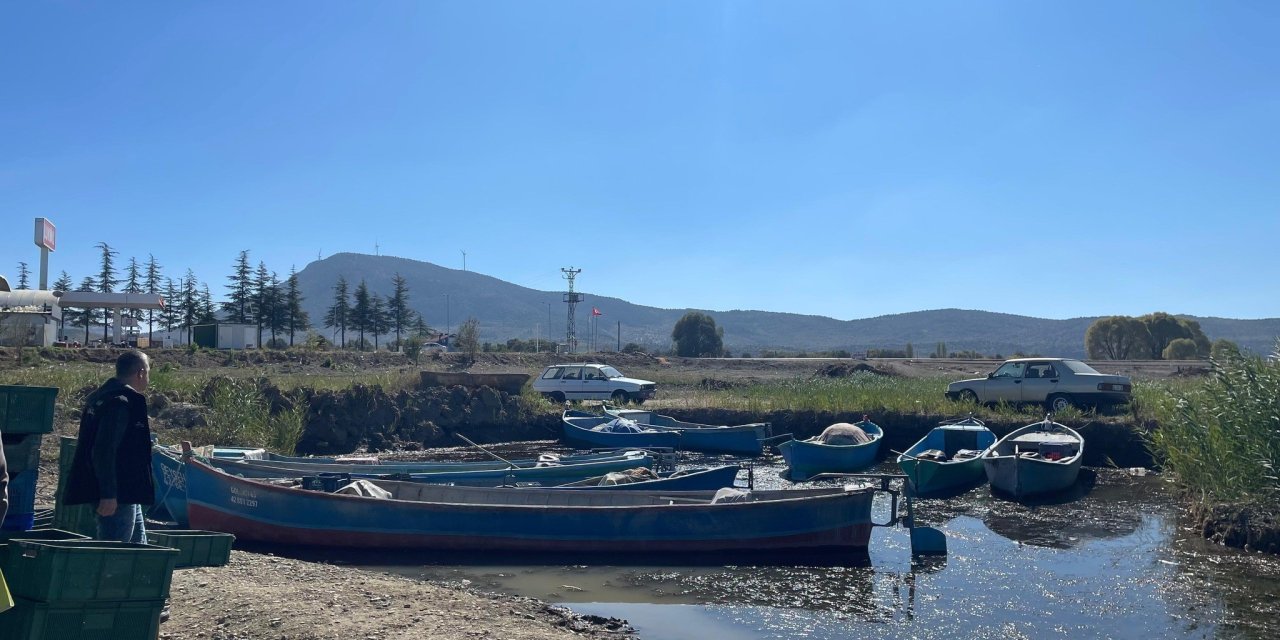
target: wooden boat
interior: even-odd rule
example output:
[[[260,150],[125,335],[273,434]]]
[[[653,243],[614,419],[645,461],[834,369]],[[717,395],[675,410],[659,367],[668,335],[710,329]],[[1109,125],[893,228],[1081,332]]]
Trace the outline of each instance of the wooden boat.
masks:
[[[300,469],[295,465],[253,460],[232,461],[211,459],[210,464],[229,473],[250,478],[295,478],[305,475],[317,475],[321,473],[348,473],[353,476],[373,477],[395,475],[417,482],[432,483],[449,483],[470,486],[486,486],[490,487],[522,482],[534,482],[545,486],[563,484],[607,473],[641,467],[651,467],[654,463],[653,456],[646,452],[637,450],[621,456],[591,461],[531,467],[470,468],[407,472],[376,467],[366,467],[353,471],[337,471]]]
[[[629,451],[622,455],[556,466],[510,468],[467,468],[421,473],[392,470],[382,466],[356,465],[360,471],[370,472],[376,469],[378,473],[352,474],[370,477],[402,473],[415,482],[434,483],[450,483],[472,486],[497,486],[510,483],[525,482],[551,486],[564,484],[607,473],[654,465],[653,457],[644,451]],[[185,525],[189,519],[187,512],[188,497],[180,455],[169,448],[157,446],[153,448],[152,465],[157,502],[164,505],[174,522]],[[250,478],[296,478],[324,473],[352,473],[346,470],[330,471],[323,465],[310,469],[261,460],[238,460],[213,458],[208,460],[208,464],[232,474]]]
[[[751,492],[737,501],[715,501],[715,492],[576,491],[552,489],[485,489],[377,480],[376,485],[392,494],[391,500],[304,490],[233,476],[193,458],[185,461],[190,526],[235,534],[239,539],[271,543],[332,547],[631,554],[695,554],[808,551],[865,552],[871,532],[872,488],[841,488]],[[694,562],[709,556],[693,555]]]
[[[986,450],[981,458],[993,490],[1009,494],[1017,498],[1060,491],[1070,487],[1077,481],[1084,449],[1084,440],[1075,430],[1047,419],[1015,430]]]
[[[633,431],[608,430],[628,428],[618,418],[571,410],[566,410],[562,416],[563,439],[572,444],[589,448],[617,448],[634,447],[658,449],[667,448],[673,449],[681,446],[681,434],[675,431],[646,428],[641,425],[635,425]]]
[[[780,444],[779,448],[788,466],[787,476],[794,481],[805,481],[816,475],[827,473],[851,473],[863,470],[875,463],[883,434],[882,428],[865,418],[854,425],[861,428],[871,438],[870,442],[850,445],[835,445],[818,442],[814,439],[804,440],[791,440]]]
[[[970,416],[959,421],[943,424],[933,429],[905,452],[898,457],[897,462],[905,475],[910,488],[918,495],[937,494],[972,486],[984,480],[985,474],[981,454],[996,441],[996,436],[979,420]]]
[[[645,452],[634,449],[624,449],[615,451],[575,455],[562,455],[550,454],[532,458],[509,460],[492,459],[473,461],[411,461],[367,463],[339,462],[335,459],[321,459],[314,461],[296,457],[270,456],[263,460],[251,460],[253,466],[284,470],[296,470],[299,474],[334,473],[367,473],[378,474],[450,472],[454,471],[506,469],[511,466],[519,468],[532,468],[550,465],[566,465],[623,460],[633,460],[638,456],[644,456]]]
[[[742,469],[737,464],[712,468],[660,473],[656,479],[625,483],[611,483],[608,475],[583,480],[553,487],[558,489],[581,490],[655,491],[699,491],[714,490],[726,487],[733,487],[738,473]]]
[[[763,444],[771,435],[770,423],[758,423],[730,426],[718,426],[686,422],[645,410],[621,409],[605,406],[604,411],[606,416],[630,419],[647,429],[680,433],[679,447],[684,450],[711,453],[722,453],[755,456],[763,454]]]

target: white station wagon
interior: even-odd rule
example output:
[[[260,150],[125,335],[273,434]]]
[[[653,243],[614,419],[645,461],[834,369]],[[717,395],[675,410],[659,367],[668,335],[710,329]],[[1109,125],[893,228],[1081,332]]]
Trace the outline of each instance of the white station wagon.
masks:
[[[1102,374],[1080,360],[1059,358],[1024,358],[1008,360],[986,377],[953,382],[948,385],[946,396],[951,399],[986,404],[1005,402],[1012,404],[1027,403],[1043,403],[1049,411],[1061,411],[1072,405],[1087,406],[1104,406],[1129,402],[1132,390],[1131,381],[1127,376]]]
[[[656,394],[656,382],[626,377],[611,365],[581,363],[550,365],[532,384],[533,389],[548,399],[558,403],[568,400],[610,400],[618,404],[630,401],[639,405]]]

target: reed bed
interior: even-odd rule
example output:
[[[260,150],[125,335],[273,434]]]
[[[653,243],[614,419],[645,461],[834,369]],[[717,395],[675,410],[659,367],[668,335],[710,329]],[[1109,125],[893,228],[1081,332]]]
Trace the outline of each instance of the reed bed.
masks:
[[[660,401],[661,406],[708,409],[713,408],[737,410],[762,415],[777,411],[812,411],[836,414],[879,413],[933,416],[962,415],[970,412],[981,418],[1030,421],[1044,416],[1044,410],[1040,405],[1028,404],[1021,407],[1005,404],[987,407],[948,400],[943,394],[950,378],[911,378],[889,377],[867,372],[859,372],[850,376],[838,378],[804,377],[778,381],[765,381],[723,389],[707,389],[695,386],[680,390]],[[1061,420],[1088,420],[1090,413],[1073,408],[1056,416]]]
[[[1213,362],[1209,376],[1194,384],[1172,387],[1143,400],[1142,410],[1154,413],[1161,428],[1148,433],[1149,443],[1156,457],[1200,506],[1239,503],[1280,504],[1280,347],[1278,343],[1276,355],[1269,359],[1243,354],[1232,354]]]

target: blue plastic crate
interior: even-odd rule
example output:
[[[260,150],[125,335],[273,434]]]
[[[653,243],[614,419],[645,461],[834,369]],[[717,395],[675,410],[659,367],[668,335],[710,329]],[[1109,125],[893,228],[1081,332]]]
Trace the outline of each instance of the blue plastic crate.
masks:
[[[38,467],[22,472],[10,479],[8,491],[9,507],[0,529],[14,531],[23,531],[31,529],[34,524],[35,500],[36,488],[38,477]]]

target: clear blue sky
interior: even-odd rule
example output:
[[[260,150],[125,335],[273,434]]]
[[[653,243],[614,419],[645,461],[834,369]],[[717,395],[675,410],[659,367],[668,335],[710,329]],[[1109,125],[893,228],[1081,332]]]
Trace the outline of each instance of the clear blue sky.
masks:
[[[790,311],[849,319],[950,306],[1056,318],[1156,311],[1245,318],[1280,317],[1280,2],[691,2],[308,2],[59,2],[3,4],[0,17],[0,273],[14,277],[18,259],[38,267],[31,220],[47,215],[60,229],[51,268],[79,279],[96,271],[96,242],[107,241],[126,259],[154,254],[174,277],[191,267],[218,297],[240,249],[281,273],[339,251],[391,254],[461,269],[464,249],[469,269],[538,289],[560,289],[560,267],[580,266],[579,289],[658,307]]]

